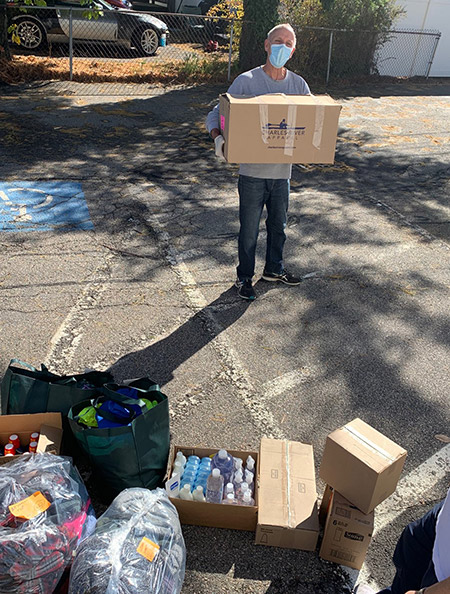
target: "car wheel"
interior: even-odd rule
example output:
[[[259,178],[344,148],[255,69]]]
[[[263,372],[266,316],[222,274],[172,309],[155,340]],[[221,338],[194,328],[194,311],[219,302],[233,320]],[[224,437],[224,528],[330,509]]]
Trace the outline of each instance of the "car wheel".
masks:
[[[158,48],[159,44],[159,38],[157,32],[153,28],[149,27],[147,28],[143,27],[136,32],[133,39],[133,44],[140,54],[146,56],[151,56],[155,54]]]
[[[43,26],[38,22],[32,19],[24,18],[16,21],[17,27],[15,31],[16,35],[20,38],[20,45],[24,48],[30,50],[35,50],[42,47],[46,44],[46,34]]]

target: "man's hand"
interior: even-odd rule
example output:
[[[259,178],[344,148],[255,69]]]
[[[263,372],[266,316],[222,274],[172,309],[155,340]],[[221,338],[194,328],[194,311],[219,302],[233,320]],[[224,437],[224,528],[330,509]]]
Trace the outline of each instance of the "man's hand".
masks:
[[[219,160],[225,161],[224,152],[223,153],[225,142],[225,141],[222,135],[217,135],[214,140],[215,144],[215,153]]]

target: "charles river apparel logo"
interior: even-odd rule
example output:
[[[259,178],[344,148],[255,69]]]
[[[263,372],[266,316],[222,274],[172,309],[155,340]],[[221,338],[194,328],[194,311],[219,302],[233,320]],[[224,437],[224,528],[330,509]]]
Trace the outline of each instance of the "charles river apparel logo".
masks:
[[[284,117],[279,124],[268,123],[263,126],[263,130],[264,130],[268,133],[269,137],[284,136],[291,135],[292,133],[296,136],[305,135],[305,126],[301,127],[291,126],[288,125]]]

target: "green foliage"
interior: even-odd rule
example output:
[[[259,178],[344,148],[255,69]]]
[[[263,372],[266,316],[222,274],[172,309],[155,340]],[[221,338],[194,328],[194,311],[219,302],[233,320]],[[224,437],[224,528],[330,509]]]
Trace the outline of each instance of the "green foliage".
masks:
[[[279,0],[244,0],[244,19],[240,43],[240,69],[247,70],[264,63],[266,60],[266,54],[264,48],[264,42],[267,36],[267,32],[279,22],[279,16],[278,9],[280,4]]]
[[[207,17],[221,17],[230,19],[234,18],[233,29],[233,50],[237,50],[239,46],[242,28],[242,20],[244,16],[243,0],[222,0],[211,7],[207,13]],[[226,31],[229,35],[231,31],[231,21],[227,25]]]
[[[335,31],[333,35],[331,68],[333,75],[344,76],[371,74],[374,70],[374,56],[378,47],[385,42],[395,20],[405,11],[392,0],[302,0],[282,0],[281,15],[292,24],[297,33],[297,49],[290,63],[291,68],[308,76],[323,76],[326,71],[330,40],[330,33],[328,29],[345,29],[345,31]],[[308,29],[308,27],[324,28],[328,30]]]

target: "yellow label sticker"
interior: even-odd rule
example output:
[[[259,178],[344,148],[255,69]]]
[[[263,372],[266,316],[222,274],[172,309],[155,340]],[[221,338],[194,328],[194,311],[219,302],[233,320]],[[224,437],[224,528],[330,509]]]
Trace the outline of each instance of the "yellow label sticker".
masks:
[[[160,549],[159,545],[158,545],[146,537],[143,537],[137,548],[137,552],[143,556],[151,562],[152,562]]]
[[[40,491],[37,491],[30,496],[15,504],[10,505],[9,509],[12,515],[16,517],[29,520],[41,513],[50,507],[50,503]]]

